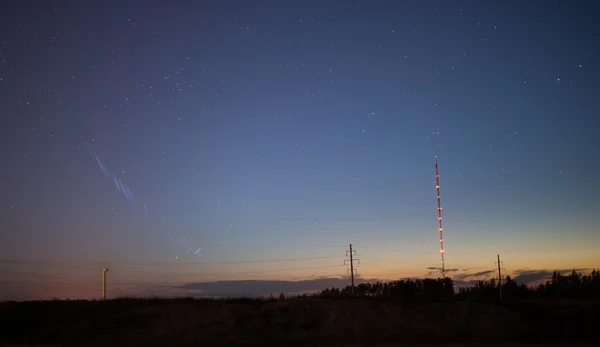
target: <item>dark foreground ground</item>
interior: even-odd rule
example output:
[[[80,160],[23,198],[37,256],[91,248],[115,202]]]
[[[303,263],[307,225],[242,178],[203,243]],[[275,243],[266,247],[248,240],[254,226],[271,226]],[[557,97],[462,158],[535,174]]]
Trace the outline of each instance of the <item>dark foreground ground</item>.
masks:
[[[595,347],[598,345],[586,344],[575,344],[567,343],[551,344],[545,343],[541,344],[529,343],[525,344],[521,343],[491,343],[493,344],[485,343],[468,343],[434,344],[413,344],[409,345],[397,342],[398,343],[383,343],[345,344],[314,345],[314,347],[361,347],[365,346],[388,347],[463,347],[548,347]],[[57,345],[0,345],[0,347],[62,347]],[[282,345],[281,347],[286,347],[286,345]]]
[[[443,345],[452,346],[497,346],[573,345],[581,342],[598,343],[596,330],[600,327],[600,301],[563,301],[507,303],[500,305],[465,302],[447,304],[425,303],[403,303],[361,299],[291,299],[279,301],[244,300],[215,301],[211,300],[145,300],[122,299],[103,302],[95,301],[0,302],[0,345],[114,346],[232,346],[249,344],[264,346],[293,346],[304,345],[328,347],[339,346],[347,347],[377,345],[382,347]]]

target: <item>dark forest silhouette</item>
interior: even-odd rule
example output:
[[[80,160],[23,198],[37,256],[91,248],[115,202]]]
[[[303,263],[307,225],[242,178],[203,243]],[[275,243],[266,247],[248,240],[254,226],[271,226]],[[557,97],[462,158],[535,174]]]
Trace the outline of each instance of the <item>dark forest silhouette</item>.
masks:
[[[497,279],[492,279],[488,281],[479,281],[472,287],[459,288],[455,292],[454,283],[451,278],[441,278],[437,279],[428,279],[402,280],[389,282],[363,283],[356,285],[354,289],[350,286],[342,288],[329,288],[311,297],[330,298],[340,298],[349,297],[372,298],[399,300],[427,300],[437,302],[464,301],[472,301],[491,302],[500,300],[500,290]],[[600,271],[594,269],[590,274],[584,275],[574,270],[569,275],[563,275],[554,271],[551,279],[535,286],[528,286],[522,283],[517,283],[509,276],[504,277],[502,287],[502,300],[525,300],[571,298],[600,298]]]

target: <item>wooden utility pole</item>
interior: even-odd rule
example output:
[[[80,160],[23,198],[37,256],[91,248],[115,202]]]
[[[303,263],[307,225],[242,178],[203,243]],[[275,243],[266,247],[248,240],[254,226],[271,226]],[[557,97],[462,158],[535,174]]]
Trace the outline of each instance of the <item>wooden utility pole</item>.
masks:
[[[107,296],[106,295],[106,274],[108,270],[107,268],[103,268],[102,270],[103,276],[103,283],[102,300],[106,300]]]
[[[497,255],[498,277],[498,279],[499,297],[500,301],[502,301],[502,281],[501,268],[501,264],[500,257],[501,256]]]
[[[346,251],[346,255],[350,257],[349,261],[350,269],[349,269],[351,277],[351,295],[354,295],[355,284],[354,281],[354,276],[355,272],[354,263],[356,260],[360,265],[360,261],[357,257],[355,259],[356,253],[355,249],[354,251],[351,243],[349,246],[349,251]],[[346,261],[348,261],[349,260],[345,260],[344,262],[346,265]]]

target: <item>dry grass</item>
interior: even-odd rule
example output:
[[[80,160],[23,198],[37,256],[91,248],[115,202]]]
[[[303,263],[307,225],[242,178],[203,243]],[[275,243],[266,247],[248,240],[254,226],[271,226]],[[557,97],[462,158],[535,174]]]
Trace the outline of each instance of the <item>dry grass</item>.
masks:
[[[337,300],[315,299],[259,300],[246,299],[234,300],[206,300],[118,299],[104,302],[96,301],[52,301],[0,303],[0,324],[4,331],[0,336],[0,343],[36,343],[70,345],[182,346],[251,344],[281,346],[295,344],[402,341],[406,342],[440,342],[497,341],[539,339],[557,340],[561,338],[590,338],[599,319],[600,305],[596,302],[553,304],[530,302],[499,306],[472,302],[459,302],[450,304],[418,303],[411,304],[362,299],[343,299]]]

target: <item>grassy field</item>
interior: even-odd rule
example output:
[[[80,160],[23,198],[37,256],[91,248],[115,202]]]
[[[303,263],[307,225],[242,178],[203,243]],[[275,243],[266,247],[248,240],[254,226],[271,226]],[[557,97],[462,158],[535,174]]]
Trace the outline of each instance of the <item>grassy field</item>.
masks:
[[[517,302],[498,305],[470,302],[459,302],[444,304],[422,302],[402,303],[378,300],[358,299],[299,299],[259,300],[248,299],[226,300],[156,299],[120,299],[105,301],[58,301],[8,302],[0,303],[0,322],[3,332],[0,336],[0,344],[40,344],[102,346],[179,346],[255,344],[265,346],[360,344],[385,343],[424,344],[482,342],[561,342],[592,341],[595,331],[600,324],[600,303],[596,301],[569,300],[545,302],[539,301]]]

